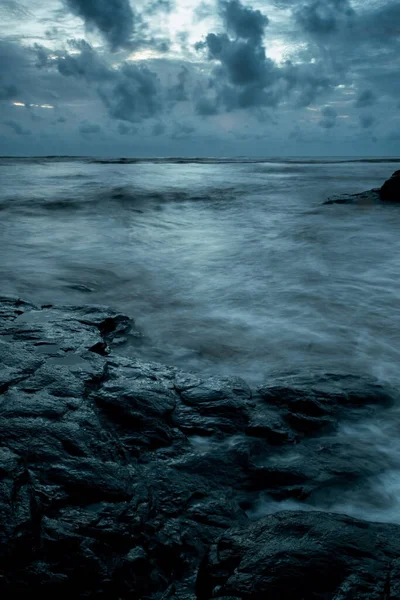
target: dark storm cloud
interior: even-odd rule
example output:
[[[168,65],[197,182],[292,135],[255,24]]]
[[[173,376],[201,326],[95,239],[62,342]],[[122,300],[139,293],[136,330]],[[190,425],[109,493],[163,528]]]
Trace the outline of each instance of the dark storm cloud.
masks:
[[[370,43],[375,45],[378,44],[389,45],[394,44],[397,46],[400,42],[400,5],[397,0],[392,2],[381,3],[374,6],[373,10],[366,12],[363,16],[359,16],[357,27],[357,36],[364,41],[370,40]]]
[[[321,112],[323,118],[319,121],[319,125],[323,128],[328,129],[335,127],[336,123],[337,114],[336,110],[331,107],[325,107]]]
[[[81,100],[86,97],[93,96],[92,92],[83,87],[77,80],[66,81],[55,68],[48,69],[46,65],[50,64],[49,51],[45,50],[38,54],[38,47],[28,47],[22,46],[15,41],[2,40],[0,44],[0,101],[12,119],[15,112],[12,108],[12,101],[24,103],[28,109],[33,104],[49,104],[57,107],[59,103],[72,102],[79,98]],[[21,116],[24,112],[24,108],[19,108]],[[52,64],[54,68],[56,61],[55,59]]]
[[[150,32],[155,23],[149,23],[159,11],[170,12],[174,5],[173,0],[154,0],[145,3],[140,12],[133,9],[129,0],[63,0],[70,12],[82,18],[88,30],[97,30],[108,43],[112,52],[121,49],[133,49],[144,46],[159,50],[161,52],[166,52],[169,47],[169,40],[152,36]]]
[[[264,33],[269,21],[260,11],[245,7],[237,0],[219,0],[219,10],[227,33],[219,34],[209,33],[202,46],[208,48],[209,58],[219,60],[225,69],[231,84],[238,85],[244,85],[261,82],[262,87],[271,76],[274,69],[274,63],[266,57],[265,49],[262,43]],[[232,40],[227,34],[233,35]]]
[[[334,86],[337,82],[332,74],[328,73],[322,62],[311,64],[304,63],[302,64],[294,64],[289,61],[281,68],[281,74],[286,87],[286,93],[294,95],[294,102],[296,107],[306,107],[315,102],[319,96],[332,90]]]
[[[291,8],[293,18],[305,33],[315,37],[317,41],[323,44],[342,46],[342,50],[347,50],[347,44],[352,45],[354,58],[360,58],[359,49],[354,54],[354,45],[359,44],[366,44],[368,47],[398,45],[399,39],[400,3],[396,0],[382,0],[373,4],[366,4],[361,7],[353,8],[351,0],[279,0],[274,3],[283,8]]]
[[[0,102],[5,99],[6,101],[17,98],[18,93],[18,88],[13,84],[8,84],[3,82],[1,77],[0,80]]]
[[[173,42],[184,45],[180,60],[167,56],[141,61],[129,52],[142,48],[165,50],[168,46],[157,35],[163,35],[159,24],[173,4],[168,0],[139,0],[127,8],[127,1],[63,0],[72,12],[101,34],[107,43],[96,50],[85,41],[73,40],[65,42],[72,19],[63,11],[58,22],[41,23],[49,32],[42,38],[45,46],[27,47],[28,39],[0,41],[0,99],[3,131],[21,147],[41,145],[43,137],[53,135],[60,148],[69,134],[78,148],[92,145],[96,149],[113,137],[117,152],[130,152],[132,136],[139,131],[134,148],[166,148],[189,148],[192,154],[193,140],[230,139],[239,132],[243,139],[256,140],[262,126],[255,121],[264,117],[279,119],[279,136],[285,139],[294,131],[292,139],[296,144],[325,143],[348,136],[370,139],[378,122],[381,141],[389,138],[391,112],[400,97],[398,58],[400,54],[400,2],[389,0],[370,1],[363,5],[349,0],[276,0],[274,4],[287,8],[278,20],[268,18],[264,11],[252,8],[252,0],[214,0],[202,5],[203,16],[219,18],[215,27],[197,45],[198,57],[193,61],[192,31],[174,32]],[[269,48],[269,39],[285,44],[290,60],[272,61],[276,47]],[[238,110],[243,113],[224,119],[212,118],[218,114]],[[122,23],[125,10],[131,11],[132,19]],[[18,5],[7,0],[9,14]],[[54,110],[41,110],[42,105],[54,105]],[[302,110],[313,105],[322,112]],[[120,8],[112,15],[107,11],[116,6]],[[14,101],[24,103],[25,107],[13,106]],[[297,121],[302,129],[292,129]],[[127,50],[115,56],[117,49]],[[68,125],[60,120],[68,117]],[[35,135],[28,136],[29,128]]]
[[[113,50],[129,45],[134,31],[135,16],[131,6],[129,0],[65,0],[66,4],[72,13],[82,18],[88,28],[97,28],[109,43]]]
[[[262,42],[263,33],[268,23],[268,19],[258,11],[247,8],[236,0],[219,2],[220,13],[227,32],[218,34],[209,33],[203,41],[195,45],[198,50],[206,49],[209,60],[218,61],[221,66],[215,70],[214,86],[217,90],[218,99],[213,107],[211,100],[204,98],[197,100],[197,111],[203,114],[215,112],[217,104],[222,104],[229,110],[239,107],[254,106],[267,102],[265,88],[277,79],[277,71],[273,61],[267,58]],[[229,86],[224,85],[224,78]],[[229,37],[228,33],[235,37]]]
[[[298,43],[296,69],[304,69],[307,62],[316,73],[315,65],[320,65],[319,73],[330,81],[315,94],[316,87],[299,85],[297,90],[309,88],[309,93],[298,92],[305,102],[315,102],[321,94],[329,91],[333,94],[330,98],[339,100],[342,93],[336,86],[340,83],[349,90],[357,90],[353,108],[360,109],[372,108],[379,100],[380,105],[400,97],[400,83],[398,61],[400,53],[400,2],[396,0],[382,0],[371,2],[352,4],[351,0],[275,0],[275,5],[291,10],[293,40]]]
[[[308,46],[299,53],[302,61],[319,59],[324,62],[326,70],[338,73],[342,80],[370,82],[368,87],[375,92],[397,95],[400,89],[399,78],[394,74],[399,70],[396,64],[400,48],[400,3],[396,0],[383,0],[354,8],[349,0],[316,0],[298,1],[293,0],[285,3],[285,7],[290,5],[294,22],[302,28],[297,33],[297,39],[305,44],[301,32],[307,35]]]
[[[60,54],[56,57],[56,62],[59,73],[64,76],[77,78],[81,77],[89,81],[97,82],[106,81],[113,78],[113,74],[111,70],[87,42],[83,40],[71,40],[69,44],[73,54],[66,53]],[[53,59],[48,58],[49,54],[47,50],[46,66],[51,65]],[[38,52],[43,53],[44,48],[38,48]]]
[[[117,68],[112,67],[84,40],[79,41],[74,40],[69,43],[74,52],[55,55],[37,47],[40,57],[39,66],[52,69],[56,67],[59,73],[65,77],[85,80],[89,87],[94,89],[106,108],[111,118],[134,123],[146,118],[154,116],[163,109],[163,102],[162,87],[157,74],[144,65],[131,62],[124,62]]]
[[[219,4],[220,12],[226,31],[225,33],[209,33],[203,41],[195,45],[198,50],[206,50],[208,59],[219,63],[219,67],[214,69],[213,87],[216,93],[211,100],[206,94],[197,99],[195,106],[198,114],[214,114],[221,106],[228,110],[265,106],[275,107],[284,99],[292,95],[297,106],[306,106],[315,100],[318,95],[330,89],[335,83],[320,63],[294,64],[289,61],[279,66],[267,56],[263,41],[264,33],[269,21],[260,11],[245,7],[237,0],[221,0]]]
[[[344,26],[351,26],[351,21],[355,13],[349,0],[313,0],[310,2],[302,3],[296,2],[293,11],[294,16],[297,22],[304,31],[311,34],[324,36],[335,33]]]
[[[152,117],[162,110],[162,102],[160,82],[156,74],[145,66],[139,66],[135,64],[125,63],[118,72],[115,82],[109,87],[103,87],[100,91],[100,96],[107,108],[111,117],[121,120],[136,122],[144,118]]]
[[[262,14],[259,10],[255,10],[244,6],[237,0],[220,0],[219,4],[220,12],[224,22],[227,32],[237,37],[248,41],[257,46],[261,45],[262,39],[265,29],[269,22],[268,17]]]
[[[208,97],[205,95],[199,95],[195,101],[194,107],[197,115],[204,116],[209,116],[214,115],[218,113],[218,99],[214,97]]]
[[[31,135],[32,131],[24,129],[19,123],[14,120],[9,120],[4,122],[3,123],[3,124],[9,127],[18,135]]]
[[[369,107],[376,103],[377,99],[376,96],[372,90],[364,90],[364,91],[360,93],[356,100],[355,105],[358,109],[359,108]]]
[[[360,119],[360,124],[362,128],[366,129],[371,127],[375,124],[376,120],[374,116],[372,115],[361,115],[359,121]]]

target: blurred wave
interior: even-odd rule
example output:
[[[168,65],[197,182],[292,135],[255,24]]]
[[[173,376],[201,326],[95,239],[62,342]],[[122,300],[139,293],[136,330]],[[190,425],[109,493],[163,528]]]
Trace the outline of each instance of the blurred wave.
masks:
[[[386,380],[398,379],[400,348],[399,208],[394,206],[321,206],[321,202],[333,194],[350,193],[379,186],[393,172],[393,159],[273,159],[257,160],[175,159],[135,160],[123,165],[116,161],[101,165],[92,158],[44,157],[36,159],[0,159],[0,197],[1,291],[41,303],[106,303],[133,316],[144,334],[139,346],[136,340],[129,351],[137,355],[211,374],[222,373],[240,375],[257,384],[277,370],[323,368],[374,374]]]

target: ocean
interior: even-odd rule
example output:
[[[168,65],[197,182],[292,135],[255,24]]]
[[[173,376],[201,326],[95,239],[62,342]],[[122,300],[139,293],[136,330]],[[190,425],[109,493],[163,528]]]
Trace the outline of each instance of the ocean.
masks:
[[[239,375],[254,385],[267,380],[271,373],[318,368],[373,375],[390,382],[400,379],[400,210],[398,206],[321,205],[331,194],[351,193],[379,186],[398,168],[395,159],[179,159],[135,160],[126,164],[77,158],[7,159],[0,159],[0,291],[40,304],[51,303],[73,304],[92,303],[108,305],[133,317],[143,337],[131,347],[135,355],[207,374]]]
[[[395,205],[322,205],[329,196],[379,187],[399,167],[400,159],[335,158],[311,159],[148,159],[124,161],[51,157],[31,159],[0,158],[0,292],[40,304],[105,304],[134,318],[141,337],[133,337],[123,352],[148,360],[157,361],[206,375],[236,375],[255,386],[272,379],[276,374],[327,372],[373,376],[387,385],[400,386],[400,207]],[[374,497],[367,499],[357,491],[318,507],[378,520],[400,522],[400,468],[399,407],[394,408],[377,421],[345,425],[337,434],[353,451],[366,453],[367,460],[374,460]],[[262,505],[260,511],[273,510]]]

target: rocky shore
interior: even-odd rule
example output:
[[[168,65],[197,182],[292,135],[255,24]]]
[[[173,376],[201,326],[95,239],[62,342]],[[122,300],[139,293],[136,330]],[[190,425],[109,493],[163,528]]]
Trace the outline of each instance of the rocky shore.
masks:
[[[314,373],[282,376],[253,391],[241,378],[205,378],[170,367],[126,357],[120,350],[136,328],[128,317],[100,307],[36,306],[14,298],[0,298],[0,589],[3,599],[31,598],[36,592],[43,600],[56,597],[151,600],[212,600],[400,600],[400,525],[369,523],[343,515],[315,510],[323,498],[339,497],[355,486],[368,493],[370,480],[383,466],[369,448],[351,447],[334,435],[342,424],[370,418],[396,405],[397,393],[374,380],[347,374]],[[308,510],[261,512],[262,503],[295,500]]]
[[[398,170],[387,180],[384,183],[381,187],[350,195],[346,194],[332,197],[323,203],[325,204],[367,204],[379,202],[390,203],[400,203],[400,170]]]

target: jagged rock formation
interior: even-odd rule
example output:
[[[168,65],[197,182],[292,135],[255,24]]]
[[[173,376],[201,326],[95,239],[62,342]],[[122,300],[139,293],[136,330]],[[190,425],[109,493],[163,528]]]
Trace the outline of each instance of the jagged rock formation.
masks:
[[[117,348],[135,333],[134,323],[125,316],[100,307],[37,307],[19,300],[3,298],[0,302],[0,586],[3,599],[28,598],[37,593],[45,600],[60,594],[72,598],[205,600],[212,597],[298,600],[400,599],[397,562],[400,552],[400,527],[368,524],[314,512],[293,512],[252,522],[253,510],[261,496],[276,500],[295,499],[311,506],[327,492],[367,485],[370,477],[382,470],[382,463],[367,449],[340,445],[333,436],[340,422],[391,408],[397,395],[375,381],[348,375],[326,374],[284,377],[252,391],[241,378],[202,378],[175,368],[124,357]],[[310,581],[300,586],[302,569]]]

